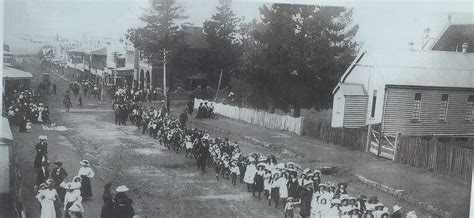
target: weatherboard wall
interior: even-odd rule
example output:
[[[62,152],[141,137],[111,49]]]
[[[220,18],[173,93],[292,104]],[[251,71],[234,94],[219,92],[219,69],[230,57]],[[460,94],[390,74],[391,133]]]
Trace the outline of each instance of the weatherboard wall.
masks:
[[[366,114],[367,110],[368,96],[345,96],[344,114],[343,121],[343,126],[347,128],[357,128],[362,127],[366,125]]]
[[[387,90],[383,122],[383,130],[385,134],[394,135],[399,132],[403,135],[420,136],[424,135],[445,134],[470,134],[474,133],[474,122],[465,120],[469,109],[468,98],[469,95],[474,95],[474,89],[449,88],[431,87],[390,86],[388,86]],[[441,105],[441,97],[444,93],[449,95],[447,117],[446,122],[439,120],[440,109]],[[420,116],[419,120],[413,120],[414,100],[415,93],[422,93]]]

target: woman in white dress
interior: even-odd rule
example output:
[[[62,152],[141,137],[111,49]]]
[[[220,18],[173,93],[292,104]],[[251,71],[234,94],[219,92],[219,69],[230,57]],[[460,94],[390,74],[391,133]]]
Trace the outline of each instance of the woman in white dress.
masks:
[[[55,199],[59,199],[56,190],[50,185],[48,188],[39,192],[36,197],[40,203],[41,205],[41,218],[56,218],[56,212],[54,204]],[[39,186],[46,186],[46,184],[42,184]]]
[[[95,174],[93,170],[92,170],[90,166],[89,161],[85,160],[80,161],[81,167],[79,170],[78,175],[81,179],[81,196],[84,198],[92,197],[91,181],[90,178],[93,178]]]
[[[284,172],[283,171],[282,175],[279,180],[279,196],[281,200],[282,204],[282,205],[286,205],[286,201],[288,197],[288,174]]]
[[[247,185],[248,192],[253,192],[254,177],[255,177],[257,171],[256,167],[256,163],[255,160],[251,160],[249,164],[247,165],[244,177],[244,181]]]

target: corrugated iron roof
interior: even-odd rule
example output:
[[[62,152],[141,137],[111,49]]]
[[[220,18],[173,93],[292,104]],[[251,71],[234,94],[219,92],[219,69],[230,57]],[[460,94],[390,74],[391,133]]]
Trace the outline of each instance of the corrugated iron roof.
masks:
[[[373,72],[381,76],[385,84],[400,85],[435,86],[446,87],[474,87],[474,54],[468,53],[464,54],[459,52],[435,51],[421,51],[399,50],[384,50],[377,49],[373,50],[368,50],[361,60],[356,64],[355,68],[366,67],[373,68]],[[341,82],[344,83],[348,75],[344,75]]]

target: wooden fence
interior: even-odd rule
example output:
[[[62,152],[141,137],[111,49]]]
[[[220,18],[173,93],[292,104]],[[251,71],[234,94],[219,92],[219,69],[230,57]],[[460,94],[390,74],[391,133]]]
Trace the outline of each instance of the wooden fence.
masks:
[[[440,173],[460,177],[470,181],[472,173],[472,166],[473,152],[471,147],[463,146],[455,142],[449,143],[441,143],[434,140],[424,140],[417,137],[401,137],[397,146],[397,150],[395,160],[396,162],[406,164],[417,167]]]
[[[282,115],[274,114],[247,108],[242,108],[235,106],[212,102],[199,99],[194,99],[194,108],[197,109],[201,103],[208,102],[209,106],[212,103],[214,107],[214,112],[223,116],[226,117],[246,122],[252,124],[265,127],[272,129],[282,130],[297,133],[295,134],[301,135],[302,131],[302,123],[303,119],[302,117],[296,118],[291,117],[287,115]]]
[[[337,144],[342,146],[350,148],[352,150],[366,151],[367,141],[367,136],[368,128],[332,128],[329,123],[325,121],[321,121],[309,119],[305,119],[303,123],[303,134],[307,135],[326,142],[331,143]]]

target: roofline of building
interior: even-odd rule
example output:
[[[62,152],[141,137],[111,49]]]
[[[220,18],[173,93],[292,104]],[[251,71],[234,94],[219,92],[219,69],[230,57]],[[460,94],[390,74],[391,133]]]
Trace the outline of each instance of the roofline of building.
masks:
[[[344,83],[345,80],[349,74],[357,64],[360,61],[367,51],[366,50],[364,51],[359,53],[358,55],[351,64],[346,70],[339,80],[338,85],[333,89],[332,93],[334,96],[334,94],[339,88],[341,83]]]
[[[462,25],[474,25],[474,23],[447,23],[443,29],[438,35],[435,39],[434,43],[431,44],[429,48],[430,51],[433,51],[433,49],[439,41],[441,38],[449,28],[449,27],[453,26]]]
[[[402,85],[390,84],[386,84],[385,87],[385,89],[392,88],[399,88],[418,89],[428,89],[443,90],[447,90],[464,91],[473,91],[474,93],[474,87],[457,87],[439,86],[431,86],[413,85]]]

